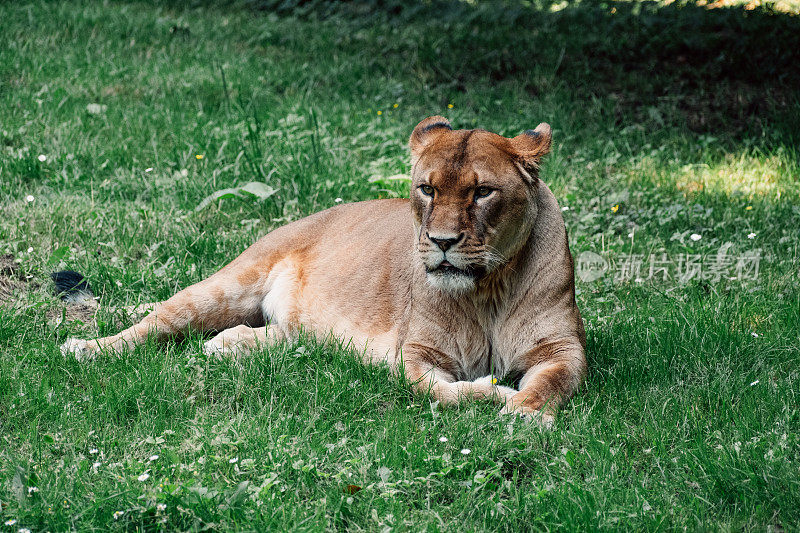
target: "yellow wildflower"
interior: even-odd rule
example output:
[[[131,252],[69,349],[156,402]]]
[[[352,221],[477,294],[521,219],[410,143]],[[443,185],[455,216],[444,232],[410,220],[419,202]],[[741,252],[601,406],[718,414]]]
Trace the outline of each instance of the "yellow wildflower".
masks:
[[[205,156],[201,154],[197,154],[196,156],[195,154],[195,158],[198,160],[202,160],[204,157]]]
[[[612,212],[614,213],[618,212],[619,208],[619,204],[615,204],[615,205],[611,207]]]
[[[496,377],[492,377],[491,382],[493,385],[497,384],[498,381]]]
[[[454,106],[454,104],[450,103],[447,105],[448,109],[452,109]]]
[[[393,103],[393,108],[395,108],[395,109],[399,107],[399,103],[395,103],[394,105]]]
[[[380,110],[378,110],[377,113],[377,115],[380,115],[378,116],[382,115],[382,111]]]
[[[748,211],[753,209],[753,207],[752,206],[748,206],[744,209],[748,210]]]

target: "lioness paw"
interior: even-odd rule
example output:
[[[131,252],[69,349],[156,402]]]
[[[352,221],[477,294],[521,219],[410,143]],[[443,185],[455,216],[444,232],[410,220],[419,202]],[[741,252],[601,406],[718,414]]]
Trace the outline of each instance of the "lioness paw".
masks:
[[[93,359],[97,356],[98,346],[96,341],[90,341],[74,338],[68,338],[64,344],[60,348],[62,355],[66,357],[70,355],[74,356],[77,361],[84,361]]]
[[[519,417],[525,421],[536,425],[543,429],[549,430],[553,428],[555,419],[553,415],[545,411],[526,408],[519,406],[515,406],[511,403],[507,403],[499,413],[502,416],[512,416]]]
[[[488,375],[474,381],[474,384],[481,388],[491,391],[491,396],[495,397],[500,400],[500,403],[509,403],[517,393],[518,391],[512,388],[497,384],[497,380],[494,376]]]
[[[241,357],[249,353],[256,344],[256,340],[252,328],[245,326],[239,326],[223,331],[204,343],[202,349],[204,354],[218,358],[225,356]]]

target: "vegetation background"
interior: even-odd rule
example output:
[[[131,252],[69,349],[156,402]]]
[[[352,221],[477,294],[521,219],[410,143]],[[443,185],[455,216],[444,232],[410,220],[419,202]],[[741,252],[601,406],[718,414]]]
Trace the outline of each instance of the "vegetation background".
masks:
[[[776,2],[507,1],[503,2],[194,2],[48,1],[0,2],[0,211],[0,402],[0,530],[409,530],[413,531],[628,530],[796,530],[800,527],[799,290],[800,3]],[[585,388],[561,413],[552,432],[497,417],[495,407],[480,403],[440,410],[382,369],[363,367],[346,348],[303,340],[237,362],[204,358],[198,336],[84,364],[62,357],[57,347],[69,335],[106,335],[131,322],[119,306],[162,299],[214,272],[268,230],[336,203],[407,194],[407,136],[420,118],[443,113],[458,127],[480,127],[512,136],[545,120],[554,127],[554,148],[541,173],[563,206],[573,254],[594,250],[609,263],[609,272],[598,280],[578,283],[578,300],[587,324],[589,373]],[[102,305],[95,321],[51,296],[50,272],[68,267],[86,274]],[[709,275],[708,264],[758,252],[758,276]],[[649,276],[650,257],[670,257],[670,277]],[[688,257],[708,269],[688,279],[677,270]],[[640,255],[645,263],[638,273],[625,265]]]

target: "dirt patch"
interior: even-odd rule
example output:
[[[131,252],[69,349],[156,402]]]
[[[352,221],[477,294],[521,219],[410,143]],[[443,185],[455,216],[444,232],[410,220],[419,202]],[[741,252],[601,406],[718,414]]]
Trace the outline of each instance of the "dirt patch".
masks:
[[[57,325],[79,322],[88,326],[94,326],[94,321],[97,310],[97,307],[78,304],[65,304],[60,306],[56,306],[49,309],[46,314],[48,322]]]
[[[18,298],[20,294],[26,289],[25,277],[21,272],[20,266],[14,259],[13,255],[7,254],[0,257],[0,303],[4,304]]]
[[[12,308],[21,308],[25,306],[25,297],[29,292],[37,290],[41,287],[40,281],[34,276],[29,277],[24,274],[20,265],[11,254],[0,255],[0,305]],[[55,299],[45,312],[48,322],[56,325],[78,322],[94,328],[94,321],[97,310],[97,305],[78,303],[65,303]]]

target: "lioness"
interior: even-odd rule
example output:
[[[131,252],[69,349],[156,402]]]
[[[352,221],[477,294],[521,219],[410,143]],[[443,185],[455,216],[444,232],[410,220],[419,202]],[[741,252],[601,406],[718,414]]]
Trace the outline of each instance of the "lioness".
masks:
[[[241,354],[263,344],[295,338],[301,327],[321,338],[331,335],[349,342],[370,362],[388,364],[421,390],[447,405],[465,398],[493,398],[504,405],[501,413],[519,413],[550,424],[555,407],[571,397],[585,374],[585,332],[575,300],[573,265],[561,212],[550,189],[538,178],[539,161],[551,147],[551,128],[546,123],[511,139],[483,130],[453,130],[445,117],[432,116],[419,123],[410,137],[412,181],[409,199],[375,200],[337,206],[272,231],[211,277],[185,289],[159,305],[139,323],[114,336],[88,341],[69,338],[61,350],[83,358],[104,350],[118,351],[142,342],[151,333],[161,338],[180,333],[188,328],[219,333],[203,345],[208,354]],[[505,375],[519,377],[518,390],[496,384]]]

